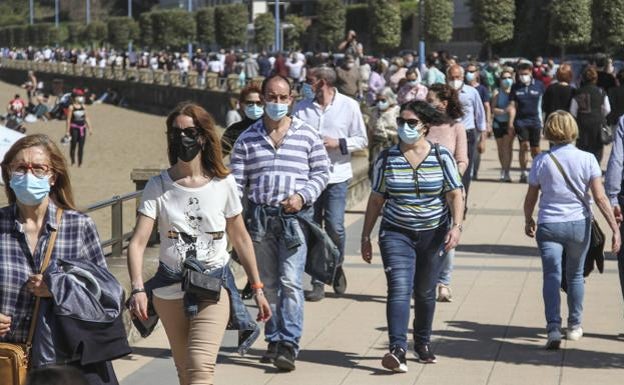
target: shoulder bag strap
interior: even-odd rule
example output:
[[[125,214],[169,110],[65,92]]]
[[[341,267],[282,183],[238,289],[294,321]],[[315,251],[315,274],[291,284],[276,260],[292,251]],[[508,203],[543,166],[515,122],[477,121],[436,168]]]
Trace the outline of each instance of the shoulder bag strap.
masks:
[[[552,152],[549,152],[549,156],[553,161],[564,179],[569,189],[573,192],[586,208],[591,216],[592,214],[591,208],[585,200],[583,195],[576,189],[570,180],[567,174],[562,167],[562,166]]]
[[[49,239],[44,258],[39,273],[43,273],[47,268],[49,264],[54,246],[61,223],[63,209],[57,206],[56,217],[56,230],[52,231]],[[26,343],[29,348],[32,344],[32,341],[36,327],[38,315],[40,304],[40,297],[36,297],[35,302],[31,323]]]

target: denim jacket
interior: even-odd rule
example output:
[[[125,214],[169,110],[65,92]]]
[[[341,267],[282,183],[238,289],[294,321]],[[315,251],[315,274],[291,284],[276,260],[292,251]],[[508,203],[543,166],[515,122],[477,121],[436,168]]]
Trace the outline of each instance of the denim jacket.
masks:
[[[249,313],[236,287],[234,277],[228,265],[210,272],[211,275],[222,277],[222,285],[228,291],[230,298],[230,315],[227,327],[228,330],[239,330],[239,340],[238,351],[242,356],[246,353],[258,337],[260,333],[260,328]],[[152,300],[153,290],[159,288],[171,285],[177,283],[182,283],[183,275],[182,271],[176,271],[161,262],[155,275],[145,283],[144,287],[150,303],[149,308],[152,308],[151,304]],[[196,296],[185,293],[184,300],[184,306],[186,315],[191,318],[197,314],[198,308],[198,300]],[[150,321],[155,323],[158,319],[152,311],[150,311]]]

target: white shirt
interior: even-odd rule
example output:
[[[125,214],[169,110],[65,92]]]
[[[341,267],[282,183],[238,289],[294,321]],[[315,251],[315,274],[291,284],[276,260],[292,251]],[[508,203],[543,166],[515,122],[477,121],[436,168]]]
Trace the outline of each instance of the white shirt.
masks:
[[[353,99],[341,94],[335,88],[335,95],[333,101],[324,109],[313,100],[302,100],[295,107],[293,114],[317,130],[321,136],[345,140],[347,153],[343,154],[340,148],[332,149],[327,149],[331,162],[330,176],[329,183],[338,183],[346,181],[353,177],[351,162],[351,152],[363,149],[368,146],[367,132],[358,103]]]
[[[216,60],[208,62],[208,68],[209,72],[216,73],[220,73],[222,72],[224,68],[222,63],[218,60]]]
[[[175,270],[180,270],[186,256],[193,253],[197,259],[205,263],[208,269],[220,268],[229,262],[229,254],[227,250],[226,219],[242,213],[242,205],[238,196],[236,183],[234,177],[230,175],[223,179],[214,178],[203,186],[195,188],[184,187],[174,182],[165,169],[159,176],[153,177],[147,182],[139,209],[140,213],[158,221],[160,237],[160,261]],[[154,294],[163,299],[173,299],[182,298],[183,294],[180,283],[154,290]]]

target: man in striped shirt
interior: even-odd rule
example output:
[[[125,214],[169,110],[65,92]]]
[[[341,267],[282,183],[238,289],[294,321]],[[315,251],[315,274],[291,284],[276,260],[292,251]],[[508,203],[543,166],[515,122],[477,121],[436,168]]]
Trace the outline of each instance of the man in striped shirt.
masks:
[[[271,362],[279,369],[287,371],[294,370],[302,332],[304,299],[302,279],[306,261],[307,249],[303,232],[295,215],[304,215],[311,217],[313,213],[312,205],[327,185],[329,178],[329,159],[322,140],[316,130],[295,117],[287,116],[292,100],[291,87],[287,79],[277,75],[266,79],[262,86],[262,99],[265,105],[265,116],[242,134],[234,145],[230,166],[242,197],[244,189],[248,188],[249,208],[247,212],[247,227],[252,238],[265,293],[273,311],[273,317],[265,324],[265,339],[269,346],[261,361]]]

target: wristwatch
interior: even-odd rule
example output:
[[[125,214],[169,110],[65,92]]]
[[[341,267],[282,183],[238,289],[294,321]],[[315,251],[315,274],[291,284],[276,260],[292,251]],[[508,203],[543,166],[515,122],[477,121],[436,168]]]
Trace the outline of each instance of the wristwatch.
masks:
[[[451,226],[453,227],[457,227],[461,233],[462,231],[463,233],[463,224],[459,224],[455,223]]]

